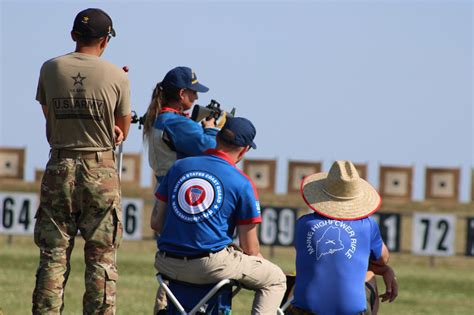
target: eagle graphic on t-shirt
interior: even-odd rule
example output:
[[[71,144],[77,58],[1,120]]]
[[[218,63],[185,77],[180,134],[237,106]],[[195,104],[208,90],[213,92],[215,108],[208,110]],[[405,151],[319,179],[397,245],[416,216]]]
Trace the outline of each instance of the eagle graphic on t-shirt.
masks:
[[[340,238],[340,229],[336,227],[331,226],[326,229],[321,237],[316,243],[316,255],[317,261],[323,256],[328,254],[332,254],[336,252],[344,249],[344,246]]]

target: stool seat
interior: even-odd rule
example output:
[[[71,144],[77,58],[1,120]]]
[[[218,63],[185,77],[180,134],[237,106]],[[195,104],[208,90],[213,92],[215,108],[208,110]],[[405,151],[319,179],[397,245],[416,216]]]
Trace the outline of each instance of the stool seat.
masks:
[[[167,314],[187,314],[191,315],[200,314],[226,315],[231,313],[231,302],[233,294],[236,294],[240,289],[239,283],[235,280],[225,279],[217,283],[207,284],[196,284],[170,279],[163,275],[158,273],[156,277],[160,285],[165,291],[168,298],[168,309]],[[232,290],[234,286],[238,286],[234,293]]]

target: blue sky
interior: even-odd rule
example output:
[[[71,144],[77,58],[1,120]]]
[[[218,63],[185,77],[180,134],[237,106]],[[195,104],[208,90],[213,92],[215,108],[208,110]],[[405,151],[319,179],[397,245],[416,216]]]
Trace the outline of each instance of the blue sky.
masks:
[[[209,93],[201,94],[197,104],[206,105],[211,98],[218,100],[226,109],[237,108],[237,114],[251,119],[256,124],[258,151],[250,151],[249,158],[274,158],[278,159],[277,192],[285,192],[288,160],[322,161],[326,171],[335,159],[348,159],[369,165],[369,181],[378,186],[379,165],[415,166],[415,200],[423,199],[425,166],[462,168],[461,200],[468,200],[470,189],[470,172],[474,165],[473,126],[473,1],[132,1],[2,1],[1,7],[0,146],[27,147],[26,179],[33,179],[34,168],[44,168],[49,150],[44,131],[44,119],[35,97],[39,69],[45,60],[71,51],[75,48],[69,34],[75,14],[86,7],[99,7],[111,14],[117,34],[102,57],[120,66],[129,65],[133,107],[140,115],[145,111],[155,84],[174,66],[185,65],[193,68],[201,82],[210,87]],[[134,125],[124,148],[126,152],[142,152],[141,132]],[[151,176],[144,158],[142,184],[148,186]]]

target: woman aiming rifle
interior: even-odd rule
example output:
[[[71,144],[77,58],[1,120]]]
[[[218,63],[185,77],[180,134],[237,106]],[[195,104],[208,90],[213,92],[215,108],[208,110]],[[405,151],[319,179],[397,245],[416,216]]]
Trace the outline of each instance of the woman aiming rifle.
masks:
[[[200,155],[203,151],[215,147],[215,137],[218,131],[215,125],[215,119],[204,120],[200,123],[191,120],[185,112],[190,109],[198,98],[198,92],[204,93],[210,89],[199,83],[194,72],[189,67],[176,67],[168,72],[162,81],[157,84],[152,95],[152,99],[147,111],[144,126],[144,135],[145,141],[148,145],[149,166],[153,169],[158,184],[174,162],[178,159],[190,156]]]

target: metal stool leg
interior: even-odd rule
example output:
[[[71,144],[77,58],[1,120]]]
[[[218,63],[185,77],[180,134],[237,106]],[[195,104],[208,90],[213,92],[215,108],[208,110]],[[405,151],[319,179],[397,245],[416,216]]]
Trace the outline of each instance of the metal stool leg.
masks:
[[[187,314],[185,310],[178,300],[177,299],[164,281],[161,275],[157,273],[156,277],[160,285],[161,286],[162,286],[165,291],[167,296],[178,309],[181,314]]]
[[[293,296],[292,296],[277,310],[279,311],[277,311],[279,315],[283,315],[285,310],[288,308],[291,303],[293,299]]]

